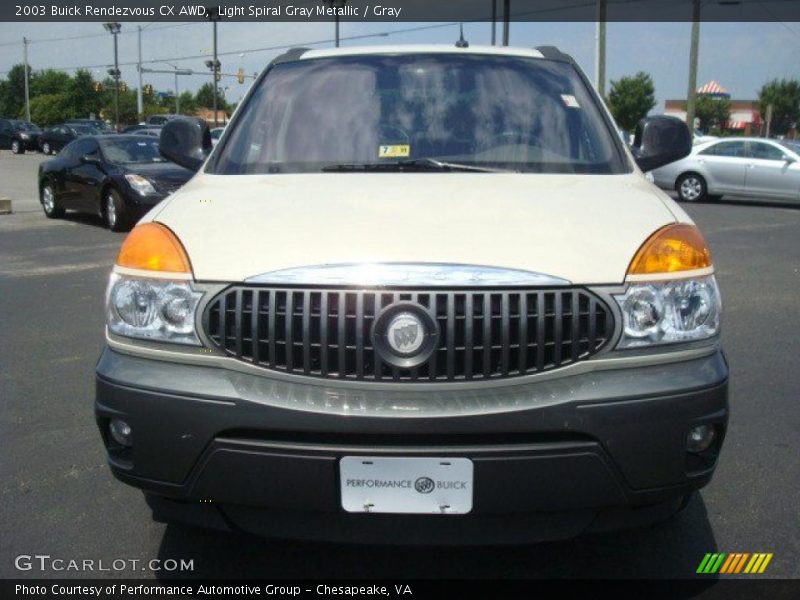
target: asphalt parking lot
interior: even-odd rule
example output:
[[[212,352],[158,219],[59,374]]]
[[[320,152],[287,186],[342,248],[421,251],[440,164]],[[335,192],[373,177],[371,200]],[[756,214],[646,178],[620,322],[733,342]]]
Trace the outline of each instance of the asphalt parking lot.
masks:
[[[0,217],[0,438],[2,442],[0,520],[0,577],[86,576],[92,573],[16,571],[13,560],[20,554],[48,554],[54,557],[111,560],[194,559],[193,577],[442,577],[691,577],[706,552],[774,552],[766,576],[800,578],[800,368],[797,326],[800,291],[800,209],[737,201],[685,206],[707,237],[713,251],[725,309],[723,343],[731,366],[731,425],[715,478],[678,517],[653,527],[585,537],[570,541],[509,548],[439,548],[369,547],[278,541],[153,523],[140,493],[111,478],[93,419],[94,365],[103,344],[103,291],[110,266],[124,235],[104,230],[99,218],[70,216],[57,222],[44,218],[36,197],[35,174],[41,155],[0,153],[0,196],[13,197],[15,214]],[[159,574],[128,569],[93,575],[151,577]]]

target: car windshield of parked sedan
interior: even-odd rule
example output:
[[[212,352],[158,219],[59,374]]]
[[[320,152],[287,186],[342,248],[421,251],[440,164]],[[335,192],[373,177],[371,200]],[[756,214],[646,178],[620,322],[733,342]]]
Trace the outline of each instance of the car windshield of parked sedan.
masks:
[[[550,173],[586,173],[609,174],[631,171],[620,143],[577,70],[570,63],[533,58],[471,54],[432,53],[407,55],[361,55],[292,61],[275,65],[254,90],[208,170],[218,174],[239,174],[334,171],[499,170]]]
[[[96,129],[92,127],[84,125],[70,125],[69,127],[77,133],[81,135],[99,135],[100,132]]]
[[[167,162],[160,154],[158,150],[158,141],[154,139],[149,139],[143,135],[132,139],[128,138],[102,139],[101,144],[102,152],[108,162],[119,165],[161,163]]]
[[[32,123],[23,121],[12,121],[12,126],[15,131],[20,131],[37,132],[41,131],[39,127]]]

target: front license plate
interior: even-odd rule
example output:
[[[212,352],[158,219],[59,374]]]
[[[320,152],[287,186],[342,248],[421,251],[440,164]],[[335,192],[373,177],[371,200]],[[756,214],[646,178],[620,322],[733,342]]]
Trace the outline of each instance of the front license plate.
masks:
[[[391,457],[350,457],[342,457],[340,464],[340,476],[342,507],[349,512],[439,514],[464,514],[471,511],[473,495],[473,462],[467,458]]]

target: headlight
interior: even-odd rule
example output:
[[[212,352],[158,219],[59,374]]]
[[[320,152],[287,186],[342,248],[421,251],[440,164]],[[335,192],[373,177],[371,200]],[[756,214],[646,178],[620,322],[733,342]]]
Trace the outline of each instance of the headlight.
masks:
[[[112,273],[109,283],[106,296],[107,323],[110,331],[123,336],[176,343],[201,345],[195,327],[195,313],[202,293],[194,291],[188,281],[163,279],[131,277]]]
[[[698,278],[659,282],[636,283],[629,285],[625,294],[614,296],[621,309],[623,320],[623,333],[618,348],[631,348],[706,339],[719,333],[721,302],[715,278],[711,275]]]
[[[141,195],[153,195],[157,193],[155,189],[149,180],[137,174],[126,174],[125,178],[134,190]]]
[[[21,133],[20,136],[21,139],[26,140],[30,139],[30,135],[26,133]]]

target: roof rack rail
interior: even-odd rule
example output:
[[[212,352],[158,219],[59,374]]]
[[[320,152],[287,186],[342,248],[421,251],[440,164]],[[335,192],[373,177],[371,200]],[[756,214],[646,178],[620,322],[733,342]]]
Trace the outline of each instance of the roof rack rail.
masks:
[[[284,53],[276,57],[272,62],[273,64],[277,64],[294,61],[296,60],[306,52],[312,49],[303,47],[302,47],[296,47],[288,50]]]
[[[556,60],[565,62],[574,63],[574,59],[569,55],[563,52],[555,46],[545,45],[547,46],[538,46],[534,48],[541,53],[544,58],[552,60]]]

